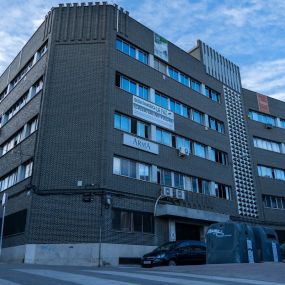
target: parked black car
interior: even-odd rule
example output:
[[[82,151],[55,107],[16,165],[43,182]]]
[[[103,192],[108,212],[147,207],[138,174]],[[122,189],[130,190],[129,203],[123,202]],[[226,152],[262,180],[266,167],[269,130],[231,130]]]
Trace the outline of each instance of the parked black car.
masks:
[[[160,246],[151,252],[144,255],[142,259],[142,263],[141,263],[143,267],[149,267],[163,265],[176,266],[174,265],[197,264],[202,264],[206,263],[206,243],[199,241],[183,240],[185,241],[169,242],[164,244]]]

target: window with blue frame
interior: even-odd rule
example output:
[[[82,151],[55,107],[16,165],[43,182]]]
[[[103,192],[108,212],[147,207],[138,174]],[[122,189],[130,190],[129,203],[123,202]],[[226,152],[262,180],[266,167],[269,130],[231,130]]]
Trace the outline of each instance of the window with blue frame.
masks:
[[[180,73],[180,82],[184,85],[188,87],[190,87],[190,78],[184,74],[182,73]]]
[[[157,92],[155,94],[155,103],[160,106],[166,109],[169,109],[168,104],[169,99],[165,96],[162,95]]]
[[[221,122],[211,117],[209,117],[209,125],[210,129],[216,130],[217,131],[221,133],[224,133],[224,124]]]
[[[121,39],[117,38],[116,41],[116,49],[119,50],[124,53],[146,64],[148,63],[148,54],[145,52],[126,42]]]
[[[191,119],[196,122],[200,124],[203,124],[203,115],[202,113],[198,111],[193,109],[192,112],[192,114]]]
[[[249,114],[250,119],[266,124],[269,124],[273,126],[276,126],[276,118],[272,116],[265,114],[254,111],[250,111]]]
[[[150,99],[149,98],[149,88],[130,79],[124,76],[120,75],[120,88],[134,95],[136,95],[146,100]]]
[[[186,148],[189,154],[191,153],[191,144],[190,140],[183,137],[177,136],[176,137],[176,148],[179,149],[183,147]]]
[[[127,117],[123,115],[116,113],[115,112],[114,119],[114,127],[121,130],[128,132],[131,132],[131,122],[130,118]]]
[[[138,96],[144,98],[142,99],[148,100],[149,96],[149,90],[148,88],[144,86],[139,84],[139,91]]]
[[[163,144],[168,146],[172,146],[172,137],[171,133],[168,132],[157,128],[156,131],[156,141]]]
[[[179,81],[179,72],[171,67],[168,67],[169,75],[171,78],[177,81]]]
[[[281,119],[280,120],[280,126],[281,128],[285,128],[285,120]]]
[[[206,97],[207,97],[216,102],[220,102],[220,94],[216,91],[206,86],[205,89],[205,93]]]
[[[201,83],[193,79],[191,79],[191,88],[196,91],[199,92],[201,91]]]
[[[146,53],[140,50],[138,50],[138,60],[144,63],[145,64],[149,63],[148,62],[148,57]]]
[[[194,145],[194,154],[200,157],[206,158],[206,150],[205,146],[199,143],[195,142]]]

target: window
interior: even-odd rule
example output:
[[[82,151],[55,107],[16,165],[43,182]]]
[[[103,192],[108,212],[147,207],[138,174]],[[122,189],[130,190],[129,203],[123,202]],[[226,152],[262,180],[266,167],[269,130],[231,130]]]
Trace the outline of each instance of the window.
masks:
[[[24,126],[17,132],[4,143],[0,148],[2,152],[1,154],[3,155],[15,147],[26,138],[31,134],[37,130],[37,124],[38,120],[39,119],[35,118],[28,122],[26,126],[26,132],[25,130],[25,126]]]
[[[144,138],[148,138],[149,137],[148,132],[149,126],[146,124],[142,122],[138,121],[137,122],[137,135]]]
[[[190,87],[190,78],[184,74],[182,73],[180,73],[180,82],[184,85],[188,87]]]
[[[133,232],[150,233],[154,234],[154,223],[153,214],[149,213],[126,210],[118,209],[113,209],[112,225],[113,229],[126,232]]]
[[[34,162],[30,161],[26,163],[21,165],[12,171],[8,174],[1,178],[0,179],[0,191],[3,191],[10,187],[11,187],[32,175],[32,167],[33,163]]]
[[[209,125],[210,129],[212,129],[217,131],[221,133],[224,133],[224,124],[216,119],[212,117],[209,116]]]
[[[120,82],[119,87],[124,90],[134,95],[136,95],[143,98],[143,99],[148,100],[149,94],[149,88],[132,80],[127,78],[127,77],[121,75],[120,77],[119,75],[120,80],[118,81]]]
[[[183,179],[183,175],[180,173],[174,172],[174,187],[177,188],[183,189],[184,187]]]
[[[25,232],[26,221],[27,213],[27,209],[25,209],[9,215],[8,214],[5,218],[5,220],[3,232],[3,236],[5,236],[5,237],[23,233]],[[0,219],[0,226],[2,223],[2,219]]]
[[[169,74],[169,76],[173,79],[177,81],[179,81],[179,72],[171,67],[168,68]]]
[[[274,168],[269,167],[265,166],[258,165],[258,175],[262,177],[272,178],[274,179],[281,180],[285,180],[285,170]]]
[[[8,92],[8,87],[7,87],[1,92],[0,97],[0,102],[7,96]]]
[[[191,144],[190,140],[179,136],[176,136],[176,148],[178,149],[183,148],[183,147],[187,149],[188,153],[191,153]]]
[[[10,90],[15,87],[18,83],[27,73],[31,68],[33,65],[33,61],[34,57],[32,57],[29,61],[16,76],[10,83]]]
[[[280,126],[281,128],[285,128],[285,120],[281,119],[280,120]]]
[[[201,91],[201,83],[193,79],[191,79],[191,88],[196,91],[199,92]]]
[[[18,113],[36,94],[42,90],[43,84],[43,80],[42,78],[36,82],[29,90],[24,93],[22,97],[4,113],[2,117],[1,126],[2,126]],[[29,95],[30,93],[30,97]]]
[[[138,96],[146,100],[148,100],[149,96],[149,90],[148,88],[144,86],[139,84],[139,89],[138,89],[139,91]]]
[[[168,132],[157,128],[156,131],[156,141],[163,144],[168,146],[172,146],[172,137],[171,133]]]
[[[156,58],[154,60],[154,68],[160,72],[163,72],[161,73],[166,74],[167,66],[166,64]]]
[[[117,38],[116,41],[116,49],[121,51],[126,54],[146,64],[148,63],[148,54],[145,52],[124,41],[120,39]]]
[[[192,181],[191,177],[187,176],[184,176],[184,188],[185,190],[192,191]]]
[[[217,197],[229,200],[231,199],[231,194],[230,187],[227,186],[219,183],[215,183],[215,187],[216,197]]]
[[[195,142],[194,145],[194,154],[200,157],[206,158],[206,150],[205,146],[199,143]]]
[[[171,171],[163,169],[158,168],[157,176],[157,180],[158,184],[161,184],[162,185],[171,187],[172,185],[172,176]]]
[[[114,127],[123,131],[127,132],[131,132],[131,122],[130,118],[127,117],[123,115],[116,113],[115,112],[114,119]]]
[[[24,179],[25,179],[31,176],[32,174],[33,162],[31,162],[33,161],[29,162],[24,166],[25,170]]]
[[[147,165],[146,164],[138,163],[138,179],[148,181],[150,181],[150,167]]]
[[[225,152],[217,150],[218,149],[210,148],[210,152],[209,157],[210,155],[210,160],[220,163],[224,165],[228,164],[227,163],[227,154]]]
[[[258,148],[260,148],[271,151],[275,152],[279,152],[280,154],[281,150],[280,143],[274,142],[275,141],[270,141],[268,140],[255,137],[253,138],[254,142],[254,146]]]
[[[113,173],[119,175],[137,179],[146,181],[150,181],[150,165],[138,162],[128,159],[118,157],[114,157],[113,160]]]
[[[255,111],[250,111],[249,113],[249,117],[253,120],[264,123],[265,124],[269,124],[273,126],[276,126],[276,118],[272,116],[265,114],[260,113]]]
[[[213,90],[210,88],[206,86],[205,89],[205,95],[212,100],[216,102],[220,102],[220,94],[214,90]]]
[[[192,115],[191,119],[196,122],[200,124],[203,124],[203,115],[202,113],[198,111],[193,109],[192,111]]]
[[[155,94],[155,103],[160,106],[166,109],[169,109],[168,104],[168,99],[167,97],[162,95],[157,92]]]

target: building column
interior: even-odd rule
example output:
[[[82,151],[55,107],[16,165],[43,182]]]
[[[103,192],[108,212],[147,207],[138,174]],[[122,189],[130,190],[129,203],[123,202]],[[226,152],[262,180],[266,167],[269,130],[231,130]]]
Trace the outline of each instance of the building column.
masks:
[[[153,69],[154,67],[154,56],[151,54],[150,53],[148,58],[149,62],[149,67],[150,65]]]
[[[169,219],[169,241],[176,241],[176,225],[175,220],[171,219]]]
[[[149,100],[153,103],[155,103],[155,90],[152,88],[150,88],[150,92],[149,93],[150,95]]]

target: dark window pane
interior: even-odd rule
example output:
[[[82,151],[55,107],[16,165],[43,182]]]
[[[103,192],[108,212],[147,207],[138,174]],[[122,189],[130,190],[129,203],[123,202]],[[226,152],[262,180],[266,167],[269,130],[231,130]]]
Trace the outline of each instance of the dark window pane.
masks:
[[[134,231],[138,232],[142,232],[142,215],[139,213],[134,212],[133,215],[133,225]]]
[[[154,233],[154,224],[153,215],[149,214],[145,214],[144,216],[143,214],[143,232],[148,233]]]

